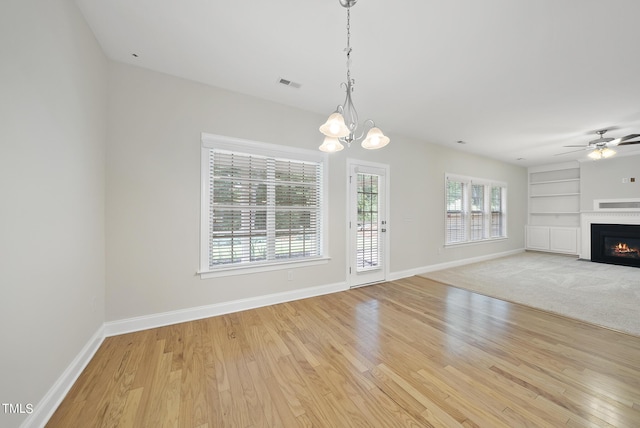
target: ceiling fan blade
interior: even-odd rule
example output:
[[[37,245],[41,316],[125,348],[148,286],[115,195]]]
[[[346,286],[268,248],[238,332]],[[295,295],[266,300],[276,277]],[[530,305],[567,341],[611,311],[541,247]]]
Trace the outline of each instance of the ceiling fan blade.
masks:
[[[639,136],[640,138],[640,134],[631,134],[621,138],[617,145],[624,145],[631,144],[635,144],[638,142],[630,141],[638,138]]]
[[[584,149],[591,147],[587,145],[586,146],[584,145],[566,145],[562,147],[582,147]]]
[[[585,150],[587,148],[583,146],[563,146],[566,147],[583,147],[583,148],[578,150],[574,150],[566,152],[555,154],[552,156],[557,156],[564,155],[576,152]]]
[[[609,146],[616,146],[629,140],[636,139],[634,138],[640,137],[640,134],[632,134],[619,138],[614,139],[608,143],[606,144]]]
[[[627,145],[640,144],[640,140],[638,141],[629,141],[623,142],[618,144],[618,146]]]

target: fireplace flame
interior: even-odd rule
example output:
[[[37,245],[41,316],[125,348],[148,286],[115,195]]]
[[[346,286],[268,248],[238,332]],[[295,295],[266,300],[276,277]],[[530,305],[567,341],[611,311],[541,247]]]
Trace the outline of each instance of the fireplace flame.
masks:
[[[615,250],[621,252],[628,252],[629,250],[629,248],[627,244],[625,243],[619,243],[615,246]]]
[[[627,243],[623,242],[621,242],[612,247],[614,254],[625,255],[632,255],[635,253],[639,255],[640,255],[640,249],[638,248],[630,248]]]

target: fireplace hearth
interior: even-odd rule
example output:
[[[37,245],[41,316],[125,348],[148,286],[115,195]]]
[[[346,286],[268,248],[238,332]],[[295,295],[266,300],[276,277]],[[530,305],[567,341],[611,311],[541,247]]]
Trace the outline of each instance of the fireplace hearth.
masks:
[[[601,224],[591,223],[591,260],[595,262],[614,264],[629,266],[640,267],[640,225],[612,224]]]

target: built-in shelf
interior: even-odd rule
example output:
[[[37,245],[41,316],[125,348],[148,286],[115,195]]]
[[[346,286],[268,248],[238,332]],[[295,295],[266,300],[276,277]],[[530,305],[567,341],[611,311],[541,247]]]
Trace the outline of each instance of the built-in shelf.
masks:
[[[580,170],[578,162],[568,162],[560,164],[529,168],[529,196],[527,236],[527,248],[537,250],[577,254],[578,246],[580,219]]]
[[[574,178],[570,179],[554,180],[541,181],[531,182],[528,184],[532,185],[549,184],[554,183],[573,182],[578,182],[581,180],[578,178]]]

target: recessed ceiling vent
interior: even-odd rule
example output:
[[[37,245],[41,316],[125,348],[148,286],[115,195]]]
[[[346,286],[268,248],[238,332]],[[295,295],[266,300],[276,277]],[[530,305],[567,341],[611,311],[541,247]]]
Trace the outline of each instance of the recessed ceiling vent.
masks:
[[[283,85],[288,86],[293,88],[298,89],[301,87],[301,84],[296,82],[291,81],[283,78],[279,78],[278,83],[282,84]]]

